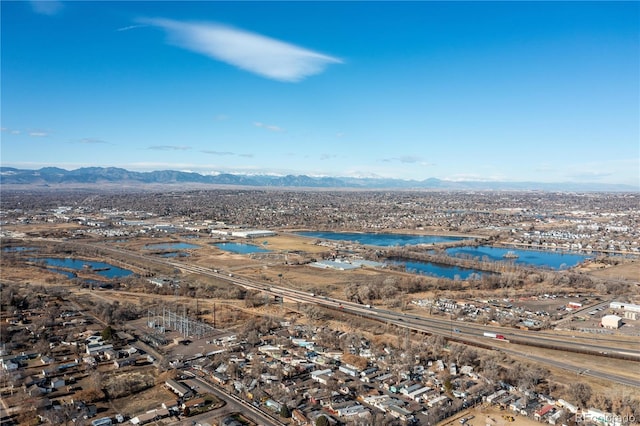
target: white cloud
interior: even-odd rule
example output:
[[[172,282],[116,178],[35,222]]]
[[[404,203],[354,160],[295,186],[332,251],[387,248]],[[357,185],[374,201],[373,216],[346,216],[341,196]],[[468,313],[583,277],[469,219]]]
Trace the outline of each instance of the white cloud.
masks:
[[[268,125],[260,122],[256,122],[253,124],[257,127],[265,128],[266,129],[275,132],[281,132],[285,130],[280,127],[275,125]]]
[[[426,161],[422,158],[417,156],[407,155],[403,155],[405,156],[385,158],[380,161],[389,163],[394,162],[399,162],[405,164],[417,164],[423,166],[434,166],[434,164]]]
[[[85,144],[108,144],[108,142],[100,139],[94,138],[83,138],[78,141],[78,143]]]
[[[116,29],[116,31],[120,32],[124,31],[128,31],[133,29],[142,28],[146,27],[148,25],[131,25],[129,26],[121,27]]]
[[[214,23],[189,23],[159,18],[157,19],[144,19],[139,22],[163,28],[169,34],[171,43],[181,47],[213,58],[270,79],[286,82],[298,82],[309,76],[321,73],[331,63],[343,63],[340,59],[309,50],[301,47],[254,33]]]
[[[597,180],[608,177],[613,175],[613,173],[608,171],[579,171],[574,173],[570,173],[565,176],[579,180]]]
[[[39,131],[33,131],[29,133],[30,136],[35,137],[44,137],[48,136],[48,134],[47,132]]]
[[[54,15],[58,13],[63,7],[62,1],[52,0],[33,0],[30,1],[33,11],[39,14],[48,15]]]

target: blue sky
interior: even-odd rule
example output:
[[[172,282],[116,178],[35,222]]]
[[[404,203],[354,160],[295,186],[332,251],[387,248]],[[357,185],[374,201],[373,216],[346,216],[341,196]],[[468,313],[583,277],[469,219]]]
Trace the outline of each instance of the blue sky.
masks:
[[[630,2],[205,2],[1,1],[2,165],[21,168],[113,166],[142,171],[169,169],[213,173],[221,172],[395,177],[405,179],[426,179],[620,183],[640,186],[639,2]]]

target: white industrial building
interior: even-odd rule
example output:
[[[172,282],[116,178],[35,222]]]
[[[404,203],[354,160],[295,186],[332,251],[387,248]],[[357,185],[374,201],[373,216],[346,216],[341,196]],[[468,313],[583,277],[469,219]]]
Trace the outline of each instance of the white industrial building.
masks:
[[[234,231],[230,234],[235,237],[248,238],[263,238],[267,237],[276,236],[277,234],[276,232],[267,230],[244,230],[242,231]]]
[[[601,318],[601,323],[604,328],[617,329],[622,325],[622,318],[616,315],[606,315]]]
[[[611,309],[627,311],[639,313],[640,315],[640,305],[622,302],[611,302],[609,307]]]

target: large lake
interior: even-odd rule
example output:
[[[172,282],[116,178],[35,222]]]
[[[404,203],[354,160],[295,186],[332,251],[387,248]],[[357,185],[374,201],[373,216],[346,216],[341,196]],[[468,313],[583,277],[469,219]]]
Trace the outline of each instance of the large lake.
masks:
[[[386,247],[391,246],[399,246],[424,244],[443,243],[460,241],[471,238],[446,236],[424,235],[396,234],[358,233],[323,232],[306,231],[296,233],[302,236],[323,239],[342,241],[350,241],[365,245],[382,246]]]
[[[484,274],[491,274],[493,273],[467,268],[463,268],[456,266],[416,261],[397,261],[396,264],[404,264],[406,272],[437,277],[442,277],[450,279],[457,279],[466,280],[470,278],[479,278]]]
[[[528,250],[487,246],[480,246],[476,247],[457,247],[444,250],[449,256],[467,257],[481,260],[485,259],[491,261],[512,261],[517,264],[529,266],[545,267],[553,269],[566,269],[577,265],[591,257],[586,255],[576,253],[566,252]],[[509,259],[504,256],[510,252],[515,254],[518,258]]]
[[[226,242],[228,243],[217,243],[211,244],[222,250],[231,252],[239,254],[243,254],[260,253],[270,252],[270,250],[257,246],[249,244]]]
[[[133,272],[129,270],[120,268],[107,263],[68,258],[34,258],[30,261],[39,262],[45,262],[47,266],[71,269],[76,270],[82,270],[88,267],[94,270],[95,273],[107,278],[116,278],[125,277],[133,274]]]
[[[528,250],[487,246],[477,247],[458,247],[446,249],[446,253],[450,256],[457,256],[468,257],[481,260],[485,259],[491,261],[512,261],[520,265],[541,267],[559,270],[574,267],[592,256],[571,252]],[[421,235],[370,233],[310,232],[299,232],[298,235],[321,239],[357,242],[361,244],[376,246],[399,246],[463,241],[470,238],[460,237]],[[417,272],[449,277],[457,275],[463,278],[473,273],[480,273],[480,271],[462,269],[458,271],[452,272],[444,265],[416,262],[413,266],[407,264],[407,268],[414,268]],[[510,251],[518,257],[510,259],[503,257]]]

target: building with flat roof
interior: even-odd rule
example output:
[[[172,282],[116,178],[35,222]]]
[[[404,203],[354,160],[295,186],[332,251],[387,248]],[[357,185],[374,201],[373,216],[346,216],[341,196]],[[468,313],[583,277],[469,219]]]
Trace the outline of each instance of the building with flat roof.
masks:
[[[612,309],[627,311],[633,312],[640,313],[640,305],[636,304],[621,302],[611,302],[609,307]]]
[[[168,379],[170,380],[166,380],[165,384],[169,390],[170,390],[176,394],[180,397],[184,397],[189,395],[191,394],[191,390],[182,384],[172,379]]]
[[[601,321],[602,327],[612,329],[618,329],[622,324],[622,318],[616,315],[606,315],[602,317]]]
[[[274,236],[278,235],[275,231],[261,230],[244,230],[242,231],[234,231],[230,234],[235,237],[248,238],[250,239],[255,238],[262,238]]]

